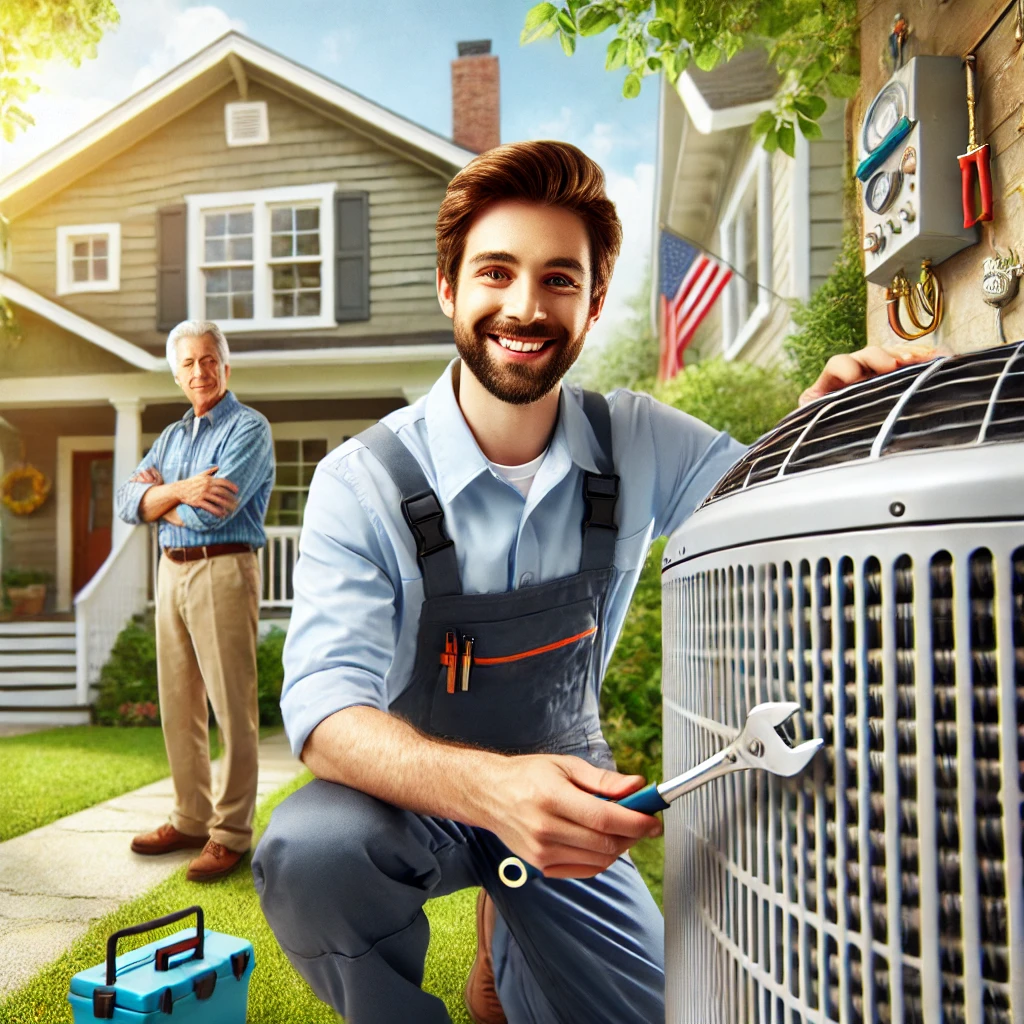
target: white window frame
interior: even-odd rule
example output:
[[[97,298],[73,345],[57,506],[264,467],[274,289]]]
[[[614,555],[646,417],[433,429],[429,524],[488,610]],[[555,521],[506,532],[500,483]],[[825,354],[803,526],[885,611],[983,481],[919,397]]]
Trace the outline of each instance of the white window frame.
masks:
[[[334,239],[335,233],[333,203],[335,183],[318,184],[257,190],[186,195],[188,252],[188,306],[190,319],[205,319],[205,289],[202,269],[203,245],[202,217],[204,213],[253,208],[253,259],[254,318],[217,319],[217,323],[225,332],[288,331],[334,327]],[[320,205],[319,225],[321,264],[321,314],[317,316],[273,317],[270,253],[270,219],[273,206],[315,203]]]
[[[741,324],[740,289],[749,286],[735,272],[724,290],[721,322],[723,356],[728,362],[737,357],[771,313],[772,253],[772,188],[770,155],[759,144],[753,152],[739,179],[727,205],[719,229],[722,259],[740,273],[745,268],[747,261],[746,243],[740,215],[746,208],[752,185],[757,219],[757,302]]]
[[[56,232],[56,253],[57,295],[92,292],[114,292],[120,290],[121,225],[117,223],[58,226]],[[71,244],[72,240],[105,236],[107,240],[107,280],[74,282],[71,264]]]

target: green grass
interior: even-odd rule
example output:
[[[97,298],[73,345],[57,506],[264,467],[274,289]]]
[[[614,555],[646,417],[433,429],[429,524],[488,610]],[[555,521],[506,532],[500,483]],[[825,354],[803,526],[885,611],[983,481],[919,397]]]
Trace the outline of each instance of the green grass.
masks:
[[[71,726],[9,737],[0,738],[0,839],[4,841],[78,811],[166,777],[169,773],[161,728],[118,728],[95,726]]]
[[[72,975],[103,960],[106,937],[113,931],[199,902],[204,908],[208,928],[250,939],[255,947],[256,966],[250,984],[248,1024],[336,1024],[338,1019],[331,1009],[319,1001],[290,965],[273,936],[260,910],[247,860],[242,869],[214,886],[185,882],[183,867],[162,884],[93,925],[67,952],[0,1005],[0,1024],[68,1024],[73,1020],[66,998]],[[425,967],[424,988],[445,1000],[454,1024],[468,1024],[469,1019],[462,1002],[463,986],[475,953],[474,908],[477,890],[470,889],[427,903],[426,910],[431,926],[431,941]],[[647,840],[636,848],[635,861],[650,884],[656,883],[656,894],[660,904],[661,840]],[[275,806],[310,778],[307,772],[263,802],[256,812],[255,833],[262,833]],[[153,940],[160,932],[138,937],[137,946]],[[180,925],[173,925],[165,933],[176,931]]]

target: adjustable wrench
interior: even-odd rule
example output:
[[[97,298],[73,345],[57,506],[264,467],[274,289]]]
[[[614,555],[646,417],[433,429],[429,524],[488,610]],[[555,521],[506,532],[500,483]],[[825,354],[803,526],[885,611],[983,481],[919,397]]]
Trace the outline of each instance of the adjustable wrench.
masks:
[[[799,704],[794,702],[767,702],[755,706],[748,714],[744,725],[738,736],[722,750],[681,775],[661,783],[650,784],[616,802],[622,806],[649,814],[664,810],[677,798],[729,773],[751,769],[761,769],[781,777],[791,777],[802,773],[824,742],[821,738],[809,740],[793,747],[775,730],[799,711]],[[498,869],[499,878],[507,886],[515,888],[523,885],[529,878],[542,877],[542,872],[515,856],[509,856],[501,862]]]

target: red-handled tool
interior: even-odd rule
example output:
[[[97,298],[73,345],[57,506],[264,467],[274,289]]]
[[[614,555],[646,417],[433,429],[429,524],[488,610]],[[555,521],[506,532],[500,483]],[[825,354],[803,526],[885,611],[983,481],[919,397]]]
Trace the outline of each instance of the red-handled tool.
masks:
[[[967,153],[959,156],[958,160],[961,171],[964,228],[970,227],[981,221],[993,220],[993,200],[990,162],[991,152],[988,144],[979,145],[977,139],[975,108],[974,69],[976,57],[972,54],[965,58],[967,89],[969,140]],[[980,213],[977,208],[975,180],[980,194]]]

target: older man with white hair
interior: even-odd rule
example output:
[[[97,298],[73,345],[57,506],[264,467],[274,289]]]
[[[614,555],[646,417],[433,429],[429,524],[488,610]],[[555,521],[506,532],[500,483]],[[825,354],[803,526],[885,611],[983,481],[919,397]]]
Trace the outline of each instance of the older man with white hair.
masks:
[[[118,516],[128,523],[158,522],[161,549],[156,604],[158,683],[162,724],[175,792],[175,806],[169,822],[132,840],[132,851],[153,856],[185,848],[203,848],[189,866],[187,878],[205,882],[232,872],[250,846],[257,787],[258,710],[256,653],[260,581],[257,550],[266,543],[263,522],[275,476],[270,425],[262,414],[242,404],[226,386],[230,372],[228,345],[221,330],[211,321],[184,321],[169,333],[166,354],[176,381],[192,405],[182,418],[166,427],[129,480],[119,486],[116,502]],[[222,731],[224,751],[219,793],[212,795],[207,723],[207,696]]]

